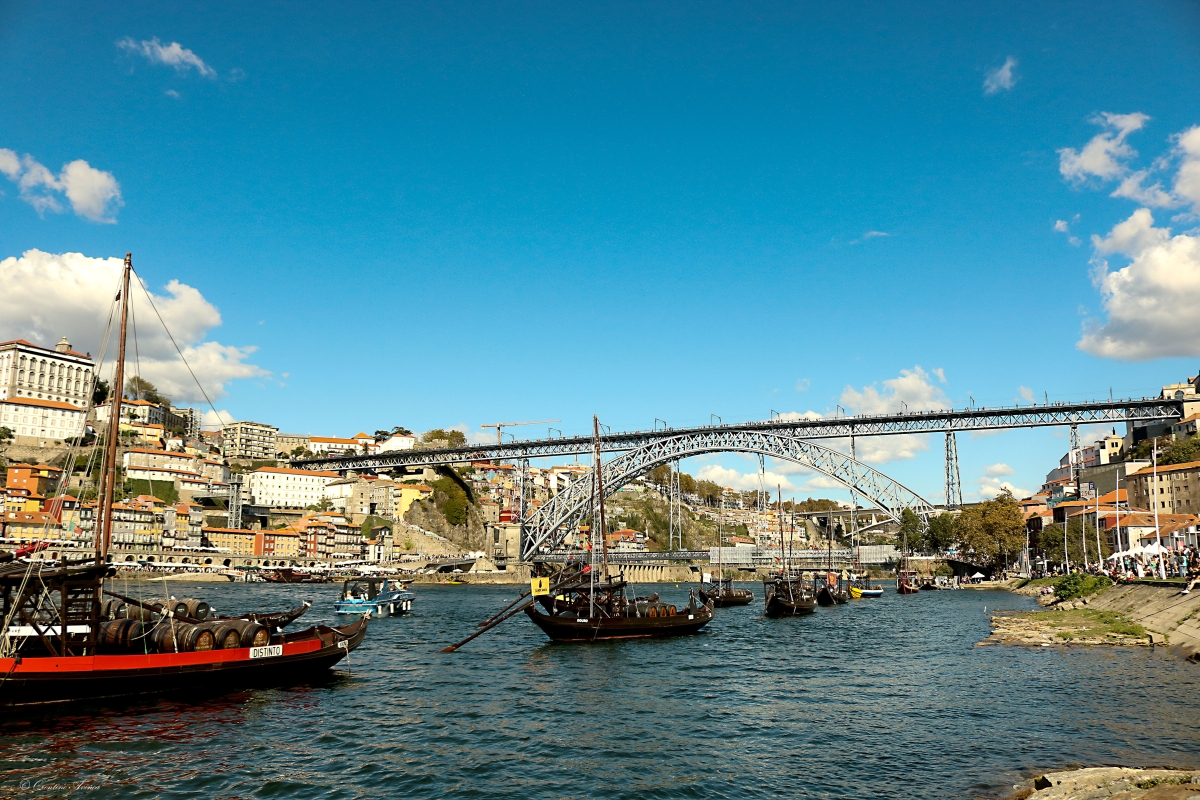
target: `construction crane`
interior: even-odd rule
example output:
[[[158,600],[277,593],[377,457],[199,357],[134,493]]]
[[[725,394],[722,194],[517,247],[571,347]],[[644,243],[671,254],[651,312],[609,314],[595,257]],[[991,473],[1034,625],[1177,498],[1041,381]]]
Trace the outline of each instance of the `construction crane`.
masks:
[[[503,427],[508,427],[541,424],[546,424],[560,422],[557,418],[552,420],[532,421],[508,422],[481,425],[481,429],[495,428],[497,431],[497,443],[502,444]]]

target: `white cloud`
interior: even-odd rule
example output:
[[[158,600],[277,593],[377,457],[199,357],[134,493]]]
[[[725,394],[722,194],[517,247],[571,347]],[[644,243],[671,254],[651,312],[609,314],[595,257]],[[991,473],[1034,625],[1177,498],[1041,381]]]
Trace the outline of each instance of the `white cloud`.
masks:
[[[184,48],[176,41],[164,46],[157,37],[150,40],[136,41],[129,36],[117,42],[118,47],[129,52],[140,54],[151,62],[171,66],[178,72],[186,72],[193,68],[201,75],[212,78],[216,76],[216,71],[208,65],[190,49]]]
[[[930,381],[930,374],[918,365],[911,370],[902,369],[898,377],[884,380],[882,391],[873,384],[860,390],[847,386],[841,396],[841,403],[857,414],[886,414],[904,411],[945,410],[951,406],[941,389]],[[865,463],[880,464],[895,460],[910,459],[929,449],[928,435],[923,434],[903,434],[887,436],[856,438],[856,457]],[[945,383],[944,371],[940,367],[931,373]],[[848,442],[840,448],[848,452]]]
[[[165,95],[178,99],[180,97],[180,93],[177,90],[169,89],[164,92]]]
[[[1008,465],[1004,463],[996,463],[985,468],[984,474],[978,482],[978,493],[981,499],[990,499],[1000,494],[1003,490],[1007,489],[1018,499],[1030,496],[1032,492],[1000,479],[1014,474],[1014,470]]]
[[[811,384],[811,380],[807,378],[798,379],[795,385],[795,390],[798,392],[803,392],[808,390]]]
[[[60,175],[59,181],[76,214],[96,222],[116,222],[106,217],[111,207],[123,205],[120,188],[112,173],[95,169],[82,159],[71,162],[65,165]]]
[[[495,433],[471,428],[463,422],[443,430],[455,430],[463,433],[468,444],[488,444],[495,445]],[[532,438],[538,438],[536,435]]]
[[[845,490],[847,487],[843,484],[825,475],[820,474],[805,482],[801,488],[802,491],[808,491],[822,489],[838,489]]]
[[[744,473],[715,464],[706,464],[696,474],[697,479],[710,481],[722,486],[741,491],[759,490],[760,486],[758,472]],[[771,471],[764,471],[762,485],[768,490],[773,490],[777,487],[793,491],[797,488],[791,483],[786,475]]]
[[[891,233],[875,230],[870,230],[865,232],[860,238],[849,241],[850,246],[875,238],[891,237]]]
[[[41,214],[47,211],[59,212],[63,209],[59,202],[60,195],[64,195],[77,215],[96,222],[114,223],[116,210],[123,204],[119,185],[112,173],[96,169],[80,158],[64,165],[58,177],[27,153],[19,159],[14,151],[0,148],[0,170],[8,179],[17,183],[21,198]]]
[[[1077,237],[1070,234],[1069,223],[1065,220],[1057,220],[1053,227],[1056,232],[1067,234],[1069,243],[1074,246],[1078,246],[1081,244],[1081,240]]]
[[[78,253],[52,254],[30,249],[21,256],[0,260],[0,322],[0,339],[26,338],[49,347],[65,334],[77,350],[97,352],[122,268],[121,258],[91,258]],[[221,324],[220,313],[195,289],[172,279],[165,287],[166,295],[154,295],[154,303],[209,397],[215,401],[226,394],[230,380],[269,376],[269,372],[246,361],[257,348],[231,346],[204,340],[209,330]],[[137,348],[127,350],[127,375],[138,373],[158,386],[163,393],[177,401],[203,402],[203,396],[180,359],[140,288],[130,290],[137,335]],[[108,361],[115,356],[115,344],[109,346]]]
[[[847,385],[841,396],[842,404],[856,413],[867,414],[896,413],[906,408],[911,411],[924,410],[945,410],[950,406],[943,392],[929,380],[930,374],[918,365],[911,369],[902,369],[898,377],[884,380],[882,392],[874,384],[864,387],[861,391]],[[944,373],[940,368],[932,373],[944,381]]]
[[[20,160],[15,152],[4,148],[0,148],[0,171],[7,177],[14,182],[18,180],[22,172]]]
[[[1181,162],[1177,172],[1174,187],[1174,193],[1182,201],[1190,203],[1196,212],[1200,214],[1200,124],[1175,136],[1176,152],[1180,157]]]
[[[1147,206],[1168,208],[1177,205],[1175,199],[1162,188],[1161,181],[1147,187],[1142,185],[1150,174],[1150,170],[1138,170],[1128,175],[1109,196],[1130,199]]]
[[[230,423],[237,421],[230,412],[224,409],[214,412],[211,408],[203,412],[201,423],[202,428],[208,430],[218,430]]]
[[[1137,152],[1124,141],[1129,134],[1141,129],[1150,118],[1143,113],[1115,114],[1106,112],[1093,118],[1094,123],[1102,126],[1106,129],[1095,136],[1079,151],[1069,148],[1057,150],[1060,156],[1060,172],[1066,179],[1081,183],[1091,177],[1110,180],[1124,176],[1128,170],[1122,162],[1135,156]]]
[[[980,479],[978,493],[979,497],[985,500],[994,498],[1006,489],[1018,500],[1033,495],[1030,490],[1017,486],[1008,481],[1002,481],[995,477],[984,476]]]
[[[818,420],[823,419],[823,415],[811,410],[803,412],[792,411],[779,413],[775,419],[786,421],[813,420]]]
[[[1030,387],[1022,386],[1018,386],[1018,392],[1021,399],[1027,402],[1033,402],[1035,396],[1033,391]]]
[[[1012,89],[1018,79],[1014,74],[1014,70],[1018,63],[1017,59],[1009,55],[1001,66],[987,72],[983,86],[985,95],[993,95],[999,92]]]
[[[1093,275],[1102,295],[1107,318],[1103,324],[1090,319],[1077,346],[1092,355],[1129,361],[1137,361],[1168,357],[1200,357],[1200,236],[1183,234],[1172,236],[1169,228],[1155,228],[1151,210],[1141,207],[1126,220],[1116,225],[1106,238],[1092,237],[1098,260]],[[1111,254],[1122,254],[1130,259],[1129,265],[1111,272],[1108,262],[1098,257]]]

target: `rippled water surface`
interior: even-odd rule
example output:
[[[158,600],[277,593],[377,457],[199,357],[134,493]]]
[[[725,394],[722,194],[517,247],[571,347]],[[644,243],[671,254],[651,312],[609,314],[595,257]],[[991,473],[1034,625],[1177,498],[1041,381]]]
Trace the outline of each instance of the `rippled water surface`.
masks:
[[[995,796],[1028,772],[1079,764],[1200,766],[1200,668],[1151,650],[974,647],[989,632],[984,608],[1032,608],[1031,600],[1006,593],[961,591],[855,601],[806,618],[760,621],[761,598],[748,607],[721,610],[703,634],[674,640],[592,645],[553,645],[522,615],[450,655],[436,652],[517,596],[514,587],[420,586],[412,617],[373,620],[366,642],[329,679],[315,685],[30,717],[4,710],[0,729],[0,797],[390,798],[427,797],[726,797],[933,798]],[[223,612],[283,609],[312,598],[315,606],[303,620],[331,622],[336,586],[173,585],[173,594],[202,596]],[[656,587],[668,601],[685,603],[687,588]]]

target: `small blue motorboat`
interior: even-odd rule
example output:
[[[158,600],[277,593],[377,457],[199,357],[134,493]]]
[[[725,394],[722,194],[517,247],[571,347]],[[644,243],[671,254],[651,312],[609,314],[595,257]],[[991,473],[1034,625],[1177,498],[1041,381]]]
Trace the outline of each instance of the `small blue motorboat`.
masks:
[[[349,615],[369,614],[376,617],[398,616],[410,613],[415,595],[405,590],[405,584],[412,582],[390,578],[358,578],[344,581],[340,598],[335,604],[335,613]]]

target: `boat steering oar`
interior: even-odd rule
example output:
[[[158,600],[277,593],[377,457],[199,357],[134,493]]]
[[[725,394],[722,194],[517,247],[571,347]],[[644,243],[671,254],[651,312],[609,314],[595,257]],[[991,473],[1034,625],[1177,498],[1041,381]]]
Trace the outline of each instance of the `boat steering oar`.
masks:
[[[443,648],[440,652],[447,653],[454,652],[462,646],[503,622],[512,616],[522,611],[533,604],[535,599],[531,597],[527,597],[523,603],[507,612],[497,616],[489,623],[480,628],[465,639],[453,645]]]
[[[517,602],[509,605],[508,610],[496,615],[479,627],[479,629],[463,640],[457,643],[442,649],[440,652],[447,653],[454,652],[467,643],[532,605],[537,599],[533,597],[525,595],[523,599],[519,598]],[[550,587],[551,595],[577,578],[577,576],[573,575]]]

